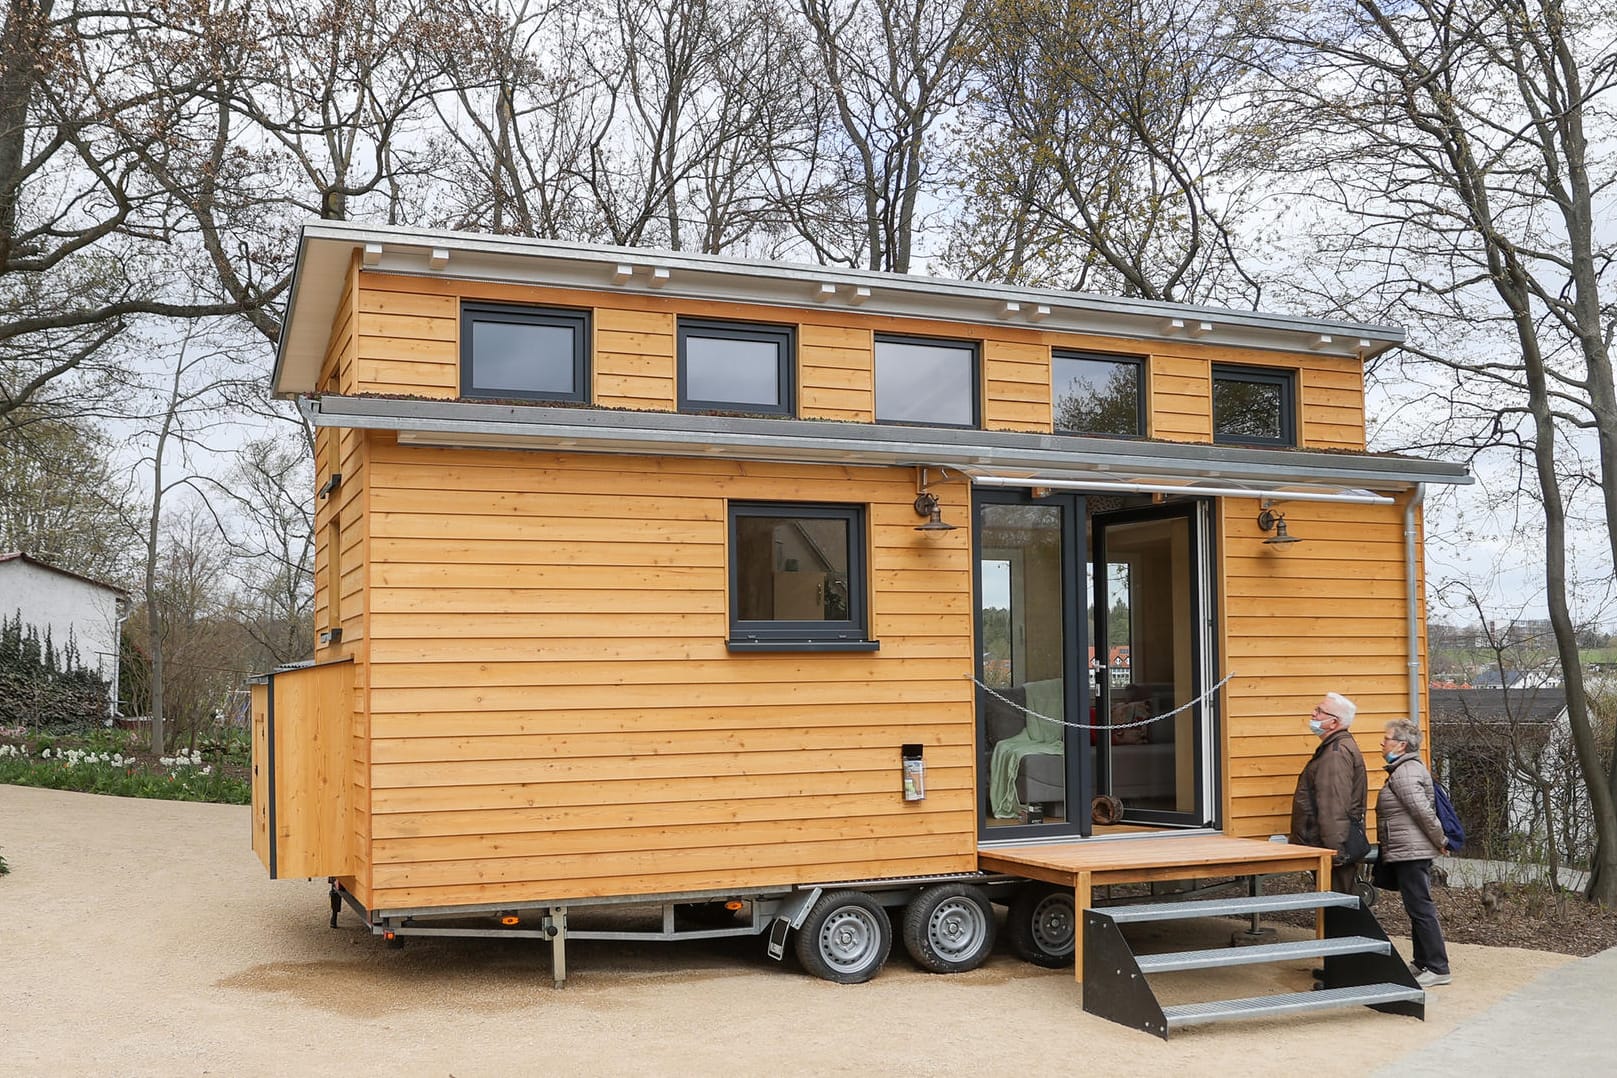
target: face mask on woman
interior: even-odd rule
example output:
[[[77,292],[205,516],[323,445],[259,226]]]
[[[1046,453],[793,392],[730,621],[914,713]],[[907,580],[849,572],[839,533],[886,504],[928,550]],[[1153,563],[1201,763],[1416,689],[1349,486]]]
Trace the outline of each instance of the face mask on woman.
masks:
[[[1386,762],[1390,764],[1399,759],[1402,754],[1391,751],[1385,751],[1383,754]]]

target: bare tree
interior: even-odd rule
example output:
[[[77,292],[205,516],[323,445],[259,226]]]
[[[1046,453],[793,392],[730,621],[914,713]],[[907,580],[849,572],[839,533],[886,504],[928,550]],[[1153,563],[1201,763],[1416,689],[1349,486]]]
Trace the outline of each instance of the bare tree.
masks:
[[[0,36],[0,417],[25,405],[76,375],[99,375],[116,383],[117,367],[103,364],[112,346],[140,314],[194,316],[238,310],[236,303],[175,299],[171,283],[184,277],[164,243],[174,237],[177,226],[172,201],[141,166],[142,151],[156,136],[149,133],[133,144],[117,135],[112,118],[146,103],[150,89],[142,80],[129,78],[122,59],[136,26],[125,13],[43,0],[8,0]],[[79,377],[74,389],[80,407],[96,379]]]
[[[795,228],[822,261],[909,273],[926,197],[933,195],[946,155],[940,151],[940,122],[961,103],[977,32],[972,0],[903,3],[899,0],[795,0],[809,31],[809,41],[796,73],[815,92],[808,109],[818,120],[809,157],[777,164],[775,179],[778,195]]]
[[[1617,560],[1617,415],[1609,352],[1616,315],[1610,293],[1617,239],[1595,227],[1614,190],[1611,158],[1591,156],[1587,127],[1605,115],[1617,78],[1617,55],[1604,5],[1520,0],[1468,2],[1341,0],[1300,11],[1275,39],[1302,52],[1268,70],[1282,92],[1271,104],[1276,121],[1308,136],[1298,158],[1323,176],[1314,191],[1346,216],[1332,253],[1339,277],[1361,305],[1376,298],[1381,313],[1428,330],[1420,356],[1450,373],[1449,424],[1436,438],[1517,453],[1542,515],[1547,602],[1565,680],[1572,735],[1595,816],[1599,852],[1589,894],[1607,905],[1617,901],[1617,777],[1603,768],[1592,723],[1569,599],[1568,524],[1578,498],[1594,487],[1612,559]],[[1593,442],[1594,469],[1580,467],[1585,442]]]
[[[1242,220],[1244,184],[1258,171],[1260,144],[1239,120],[1237,109],[1269,15],[1264,0],[1232,0],[1211,5],[1180,0],[1106,0],[1088,5],[1053,0],[984,0],[984,30],[964,125],[974,132],[958,172],[967,200],[947,260],[960,274],[1166,300],[1257,303],[1261,291],[1257,280],[1244,270],[1235,226]]]

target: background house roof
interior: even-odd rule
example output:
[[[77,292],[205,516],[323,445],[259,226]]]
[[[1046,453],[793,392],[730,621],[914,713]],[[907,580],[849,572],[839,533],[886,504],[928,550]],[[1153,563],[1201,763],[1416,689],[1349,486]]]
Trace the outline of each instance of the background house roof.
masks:
[[[126,597],[127,593],[121,588],[101,580],[55,566],[22,552],[0,552],[0,563],[16,562],[27,564],[100,587]]]
[[[1541,687],[1506,690],[1498,687],[1465,689],[1430,689],[1430,719],[1433,724],[1456,725],[1479,723],[1494,725],[1508,725],[1514,722],[1547,725],[1554,723],[1567,706],[1564,687]]]

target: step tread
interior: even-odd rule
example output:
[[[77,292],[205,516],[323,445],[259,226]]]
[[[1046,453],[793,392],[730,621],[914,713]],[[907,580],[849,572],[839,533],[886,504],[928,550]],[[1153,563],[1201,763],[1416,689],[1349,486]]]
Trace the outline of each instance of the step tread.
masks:
[[[1334,906],[1356,908],[1360,903],[1356,895],[1334,892],[1313,892],[1298,894],[1246,896],[1236,898],[1167,902],[1098,908],[1088,911],[1107,915],[1116,923],[1134,923],[1150,921],[1245,915],[1256,913],[1290,911]]]
[[[1389,941],[1362,936],[1350,936],[1325,939],[1311,939],[1250,946],[1235,946],[1138,956],[1137,961],[1141,972],[1148,973],[1234,966],[1337,955],[1367,953],[1391,953]]]
[[[1424,1002],[1424,990],[1389,983],[1179,1005],[1162,1008],[1169,1029],[1230,1019],[1262,1017],[1343,1007],[1408,1001]]]

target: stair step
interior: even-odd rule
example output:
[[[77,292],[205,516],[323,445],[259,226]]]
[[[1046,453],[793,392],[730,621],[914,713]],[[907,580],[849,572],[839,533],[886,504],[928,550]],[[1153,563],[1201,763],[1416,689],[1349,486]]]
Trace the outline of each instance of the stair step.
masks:
[[[1358,896],[1336,892],[1315,892],[1311,893],[1156,903],[1100,908],[1092,912],[1105,914],[1118,924],[1209,917],[1240,916],[1258,913],[1301,910],[1335,906],[1358,908]]]
[[[1169,1031],[1189,1026],[1226,1020],[1255,1018],[1352,1006],[1400,1002],[1424,1002],[1424,990],[1389,983],[1362,986],[1171,1006],[1163,1009]]]
[[[1391,950],[1390,942],[1362,936],[1351,936],[1328,939],[1314,939],[1249,946],[1238,946],[1138,956],[1137,963],[1142,973],[1151,973],[1257,964],[1295,959],[1305,959],[1348,954],[1372,953],[1389,954]]]

